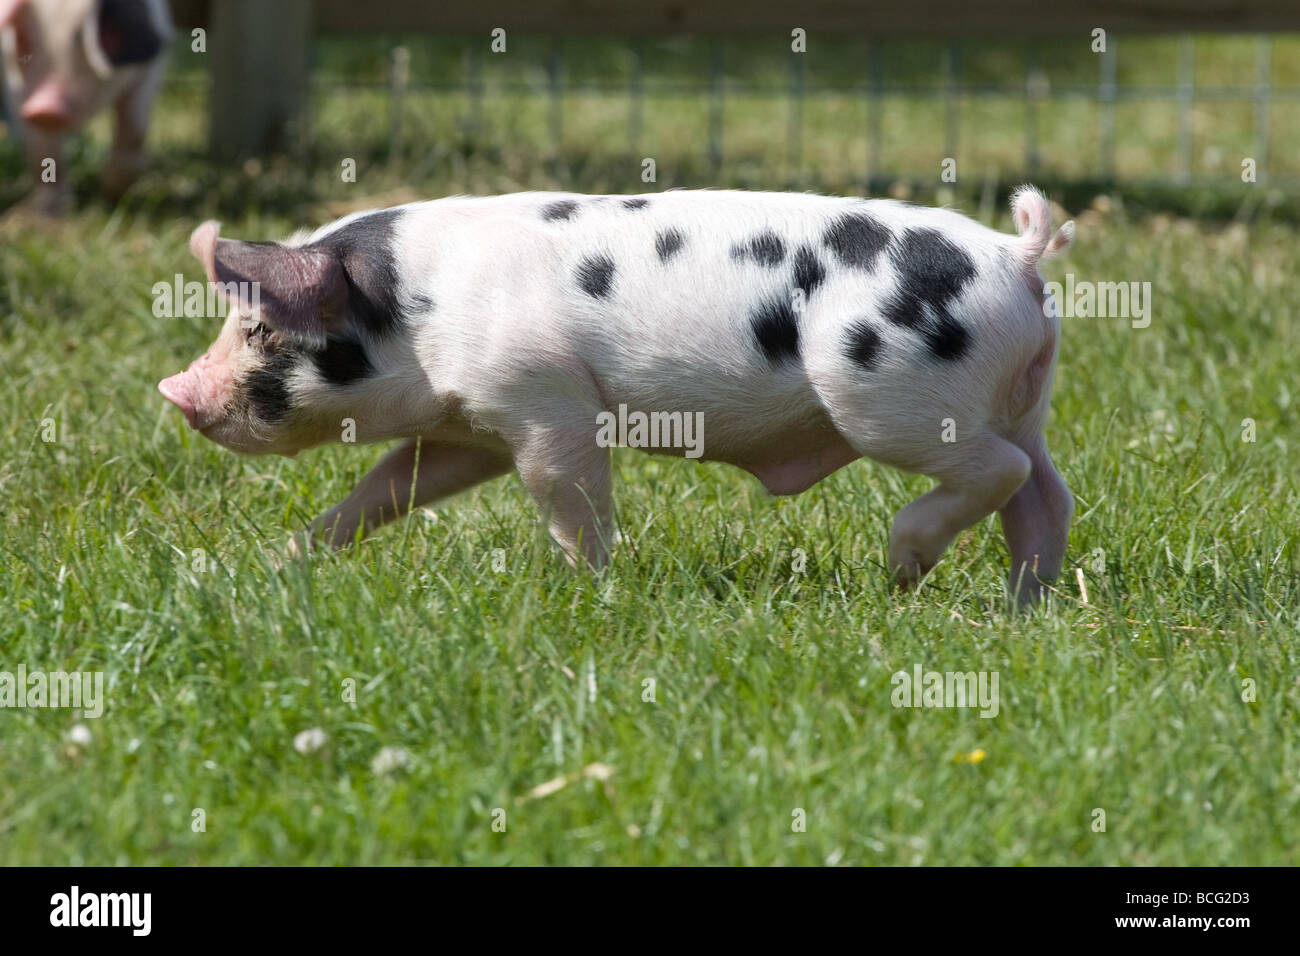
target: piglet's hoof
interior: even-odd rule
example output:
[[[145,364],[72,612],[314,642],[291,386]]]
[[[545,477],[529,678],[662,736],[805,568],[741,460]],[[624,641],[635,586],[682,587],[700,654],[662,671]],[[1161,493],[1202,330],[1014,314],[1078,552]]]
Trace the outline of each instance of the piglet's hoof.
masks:
[[[283,551],[284,561],[302,561],[318,548],[315,540],[308,531],[301,531],[290,536],[285,545]],[[283,567],[283,561],[277,560],[277,567]]]

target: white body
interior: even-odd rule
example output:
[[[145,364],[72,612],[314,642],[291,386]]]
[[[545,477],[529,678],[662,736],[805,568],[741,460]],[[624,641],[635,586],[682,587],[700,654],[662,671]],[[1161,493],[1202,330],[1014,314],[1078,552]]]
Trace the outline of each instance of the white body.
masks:
[[[436,306],[411,329],[418,367],[406,367],[408,342],[395,345],[390,368],[412,377],[399,401],[404,410],[417,395],[433,405],[455,401],[484,426],[506,432],[537,402],[586,403],[593,429],[597,412],[624,404],[632,410],[702,412],[707,429],[704,456],[772,475],[774,493],[799,491],[822,476],[801,451],[805,444],[826,447],[842,465],[844,436],[851,434],[864,453],[912,471],[924,471],[947,417],[970,435],[986,428],[1012,431],[1030,408],[1009,408],[1015,378],[1056,334],[1058,320],[1044,317],[1039,288],[1026,284],[1014,254],[1018,241],[948,210],[797,194],[720,191],[667,192],[633,214],[616,200],[583,209],[571,222],[539,222],[537,208],[551,202],[587,198],[566,194],[521,194],[487,198],[452,198],[409,206],[396,231],[404,293],[429,297]],[[939,229],[976,259],[981,272],[960,303],[974,343],[969,358],[936,367],[914,334],[882,322],[881,367],[869,376],[854,368],[841,347],[845,319],[874,314],[897,280],[885,256],[872,273],[833,268],[801,312],[801,361],[772,366],[754,346],[747,319],[756,297],[789,297],[789,270],[730,261],[730,248],[763,229],[778,228],[789,246],[816,245],[828,219],[865,206],[878,220],[897,230],[921,226]],[[607,255],[618,265],[610,297],[596,299],[576,288],[572,277],[581,260],[595,253]],[[664,229],[676,229],[687,238],[678,254],[661,264],[653,240]],[[409,423],[367,419],[373,438],[394,437]],[[349,220],[314,233],[315,240]]]
[[[997,233],[949,210],[799,194],[683,190],[636,198],[533,193],[489,198],[453,198],[401,207],[388,237],[403,315],[399,331],[376,333],[355,322],[347,332],[360,342],[371,371],[341,385],[307,362],[287,372],[288,392],[301,414],[258,448],[209,410],[211,437],[242,450],[292,451],[334,437],[341,418],[354,420],[359,440],[418,437],[456,462],[456,480],[432,481],[432,497],[514,466],[533,492],[565,549],[599,566],[611,541],[608,453],[596,440],[601,415],[619,409],[700,416],[703,458],[743,466],[775,494],[795,494],[861,455],[938,478],[941,486],[901,512],[891,540],[890,561],[905,581],[927,571],[960,529],[1001,508],[1021,592],[1037,592],[1030,570],[1047,579],[1059,569],[1071,504],[1042,442],[1060,323],[1045,310],[1036,260],[1070,241],[1068,229],[1052,238],[1043,197],[1026,189],[1014,199],[1020,237]],[[409,442],[345,503],[318,521],[315,532],[336,542],[403,510],[405,500],[372,522],[414,460]],[[242,377],[238,342],[207,365],[168,380],[163,391],[192,415],[223,405]],[[354,230],[379,222],[363,212],[305,236],[281,255],[302,257],[325,245],[347,249]],[[198,230],[192,243],[213,279],[227,279],[214,226]],[[262,247],[230,245],[244,277],[257,272]],[[291,321],[262,309],[268,326],[300,328],[302,307]],[[304,271],[301,257],[292,269],[267,272],[272,286]],[[294,290],[309,301],[325,284]]]

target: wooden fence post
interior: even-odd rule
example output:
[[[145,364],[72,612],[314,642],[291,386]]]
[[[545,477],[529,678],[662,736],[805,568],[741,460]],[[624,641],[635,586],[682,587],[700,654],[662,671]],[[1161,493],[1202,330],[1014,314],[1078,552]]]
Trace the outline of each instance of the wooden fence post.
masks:
[[[212,77],[210,149],[215,156],[225,159],[293,150],[305,142],[308,92],[308,67],[312,31],[311,0],[213,0],[208,48],[212,59]]]

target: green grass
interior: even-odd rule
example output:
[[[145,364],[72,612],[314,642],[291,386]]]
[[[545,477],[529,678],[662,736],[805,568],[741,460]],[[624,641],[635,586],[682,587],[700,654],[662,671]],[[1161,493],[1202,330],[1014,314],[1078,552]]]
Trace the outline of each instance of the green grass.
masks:
[[[639,185],[589,169],[564,176],[535,156],[445,150],[427,167],[369,160],[361,184],[338,184],[332,159],[215,171],[177,145],[115,214],[93,204],[59,227],[0,223],[0,669],[104,671],[108,704],[99,720],[58,709],[0,710],[0,864],[461,863],[1294,864],[1300,856],[1300,687],[1296,385],[1298,230],[1264,215],[1230,226],[1113,210],[1084,216],[1077,245],[1047,276],[1152,281],[1155,307],[1150,329],[1119,320],[1067,319],[1049,437],[1055,459],[1079,500],[1060,597],[1029,615],[1004,610],[1002,579],[1008,560],[994,519],[966,532],[918,592],[890,589],[882,552],[892,515],[929,483],[870,463],[854,464],[798,498],[773,500],[739,470],[616,453],[616,499],[627,544],[605,578],[574,575],[546,544],[519,481],[508,477],[380,533],[352,555],[278,567],[276,555],[289,534],[345,494],[383,449],[333,447],[290,460],[242,458],[192,437],[153,385],[203,351],[215,331],[201,320],[153,318],[149,288],[179,271],[198,275],[185,245],[194,223],[220,213],[228,235],[268,239],[327,216],[322,206],[403,185],[423,195],[547,186],[635,191]],[[919,664],[929,670],[998,672],[1001,713],[987,720],[968,710],[894,709],[890,676]],[[91,136],[72,160],[77,174],[92,177],[103,139]],[[387,773],[371,766],[382,747],[404,747],[410,762]],[[293,736],[314,727],[329,734],[321,750],[297,753]],[[832,149],[834,126],[809,134],[819,151]],[[560,776],[569,785],[531,800],[530,790]],[[1081,604],[1075,568],[1082,566],[1090,602]],[[190,121],[165,107],[160,128]],[[613,769],[604,780],[581,773],[595,763]],[[78,722],[91,731],[88,744],[68,738]],[[1257,441],[1242,441],[1244,418],[1255,420]],[[806,832],[791,830],[795,809],[806,811]],[[1106,811],[1106,832],[1093,832],[1094,809]]]

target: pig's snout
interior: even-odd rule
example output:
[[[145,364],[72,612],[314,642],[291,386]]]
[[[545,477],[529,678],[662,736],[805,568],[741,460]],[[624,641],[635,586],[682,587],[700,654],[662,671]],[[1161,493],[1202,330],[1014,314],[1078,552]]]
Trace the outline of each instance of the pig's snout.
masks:
[[[183,412],[189,425],[201,431],[214,425],[224,418],[232,384],[229,371],[224,364],[209,353],[197,360],[185,371],[162,380],[158,386],[160,393]]]
[[[34,90],[23,103],[20,111],[23,120],[33,126],[51,132],[56,132],[68,129],[73,125],[74,110],[65,92],[57,85],[46,83]]]
[[[158,388],[162,395],[182,411],[186,418],[187,422],[191,428],[198,428],[198,418],[196,405],[189,392],[186,380],[187,373],[183,372],[164,379],[158,383]]]

